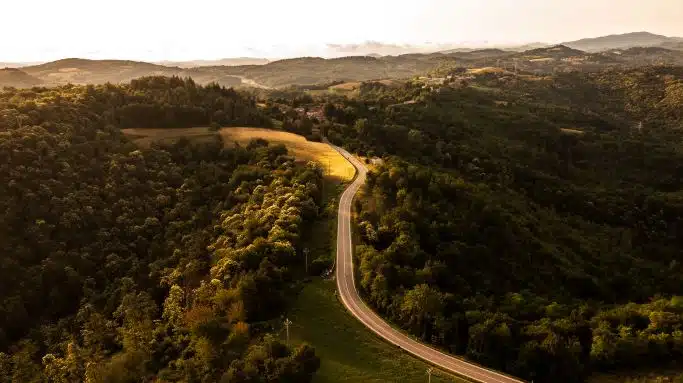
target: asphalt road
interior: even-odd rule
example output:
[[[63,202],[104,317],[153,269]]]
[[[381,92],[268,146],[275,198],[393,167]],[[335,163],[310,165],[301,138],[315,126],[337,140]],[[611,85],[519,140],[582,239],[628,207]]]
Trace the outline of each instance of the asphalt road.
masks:
[[[381,318],[363,302],[355,286],[353,267],[351,228],[350,222],[352,201],[360,186],[365,182],[367,169],[363,163],[351,155],[345,149],[330,145],[356,167],[357,175],[353,183],[346,188],[339,201],[337,242],[336,278],[338,290],[343,303],[350,312],[368,328],[387,341],[424,360],[447,371],[467,378],[475,382],[490,383],[519,383],[524,381],[505,375],[459,359],[416,341],[399,331],[393,328]]]

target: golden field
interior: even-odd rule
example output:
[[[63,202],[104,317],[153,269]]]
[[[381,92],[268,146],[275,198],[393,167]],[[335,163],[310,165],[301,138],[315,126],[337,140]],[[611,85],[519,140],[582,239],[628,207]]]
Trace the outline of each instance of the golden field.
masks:
[[[315,161],[322,165],[325,170],[325,176],[342,181],[349,181],[355,176],[355,170],[352,165],[333,149],[329,145],[319,142],[308,141],[302,136],[286,132],[261,128],[239,127],[222,128],[219,132],[213,132],[206,128],[162,129],[126,129],[122,131],[141,147],[148,147],[152,141],[171,141],[185,136],[194,140],[207,139],[217,134],[221,135],[226,145],[232,145],[236,142],[242,145],[248,144],[252,139],[261,138],[275,144],[284,144],[288,149],[290,154],[299,160],[306,161]]]
[[[302,136],[286,132],[260,128],[243,128],[224,128],[219,131],[227,145],[236,142],[246,145],[251,140],[255,138],[261,138],[273,143],[280,143],[284,144],[295,158],[302,160],[315,161],[321,164],[325,170],[325,174],[330,177],[345,181],[350,181],[355,176],[355,168],[338,153],[328,145],[320,142],[308,141]]]

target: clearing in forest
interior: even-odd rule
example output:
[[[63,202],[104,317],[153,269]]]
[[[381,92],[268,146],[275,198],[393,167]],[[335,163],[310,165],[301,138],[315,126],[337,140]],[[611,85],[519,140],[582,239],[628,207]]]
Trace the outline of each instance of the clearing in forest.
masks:
[[[468,69],[468,73],[473,74],[480,74],[497,73],[501,73],[508,72],[504,69],[495,67],[482,67],[480,68],[474,68]]]
[[[347,161],[337,152],[328,145],[320,142],[308,141],[305,137],[292,133],[281,131],[259,128],[250,128],[246,127],[235,128],[232,127],[220,129],[220,133],[227,145],[237,142],[241,145],[246,145],[253,139],[260,138],[264,139],[274,144],[280,143],[285,145],[293,156],[301,160],[315,161],[321,164],[325,170],[325,174],[331,177],[344,181],[350,181],[355,176],[355,170],[351,164]]]
[[[355,176],[355,170],[352,165],[328,145],[320,142],[307,141],[305,137],[287,132],[261,128],[239,127],[222,128],[219,132],[223,138],[226,145],[231,146],[236,142],[245,146],[253,139],[262,138],[273,144],[284,144],[288,149],[291,155],[300,160],[318,162],[324,168],[326,176],[343,182],[350,181]],[[167,129],[124,129],[123,133],[130,137],[136,144],[142,147],[148,147],[154,141],[170,141],[185,137],[195,140],[209,139],[218,133],[202,127],[197,128]]]

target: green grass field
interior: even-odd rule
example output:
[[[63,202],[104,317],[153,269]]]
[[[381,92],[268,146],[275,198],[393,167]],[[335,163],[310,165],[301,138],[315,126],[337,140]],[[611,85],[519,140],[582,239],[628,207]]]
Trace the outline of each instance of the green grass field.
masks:
[[[290,327],[290,335],[293,343],[305,342],[315,347],[316,353],[321,359],[321,366],[313,383],[364,382],[427,382],[427,364],[413,357],[381,339],[368,330],[363,325],[347,312],[335,294],[336,284],[331,280],[316,279],[304,286],[293,306],[289,316],[292,323]],[[453,382],[464,383],[466,381],[434,369],[432,383]]]

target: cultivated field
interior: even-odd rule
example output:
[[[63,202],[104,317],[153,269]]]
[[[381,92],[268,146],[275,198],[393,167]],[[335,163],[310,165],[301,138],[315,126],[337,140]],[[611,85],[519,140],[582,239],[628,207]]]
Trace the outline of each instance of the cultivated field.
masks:
[[[481,68],[473,68],[466,70],[471,74],[478,74],[497,73],[502,73],[507,71],[501,68],[491,67],[483,67]]]
[[[286,132],[259,128],[234,127],[220,129],[220,133],[226,145],[232,145],[236,142],[242,145],[247,145],[252,139],[261,138],[273,143],[282,143],[287,147],[291,155],[302,161],[315,161],[321,164],[325,170],[325,174],[329,177],[344,182],[351,180],[355,174],[355,169],[340,155],[330,147],[324,143],[308,141],[302,136]],[[169,142],[182,137],[187,137],[193,140],[209,139],[219,133],[211,131],[207,128],[188,128],[184,129],[126,129],[122,131],[141,147],[148,147],[153,142],[158,140]]]
[[[350,82],[347,82],[331,86],[327,90],[319,91],[309,91],[309,93],[314,94],[320,94],[328,92],[336,93],[342,95],[353,98],[357,96],[362,82],[358,81],[354,81]],[[382,80],[369,80],[365,82],[377,82],[387,86],[397,86],[403,83],[397,80],[384,79]]]
[[[560,131],[564,133],[577,135],[581,135],[585,133],[584,131],[578,129],[566,128],[560,128]]]
[[[361,82],[345,82],[347,83],[338,84],[330,87],[329,89],[334,90],[351,91],[357,89],[361,84]]]
[[[355,176],[355,169],[339,154],[329,146],[323,143],[308,141],[302,136],[286,132],[259,128],[224,128],[219,131],[227,145],[237,142],[243,145],[248,144],[250,140],[257,138],[261,138],[273,143],[281,143],[285,145],[293,156],[301,160],[315,161],[321,164],[325,170],[325,174],[342,181],[349,181]]]

